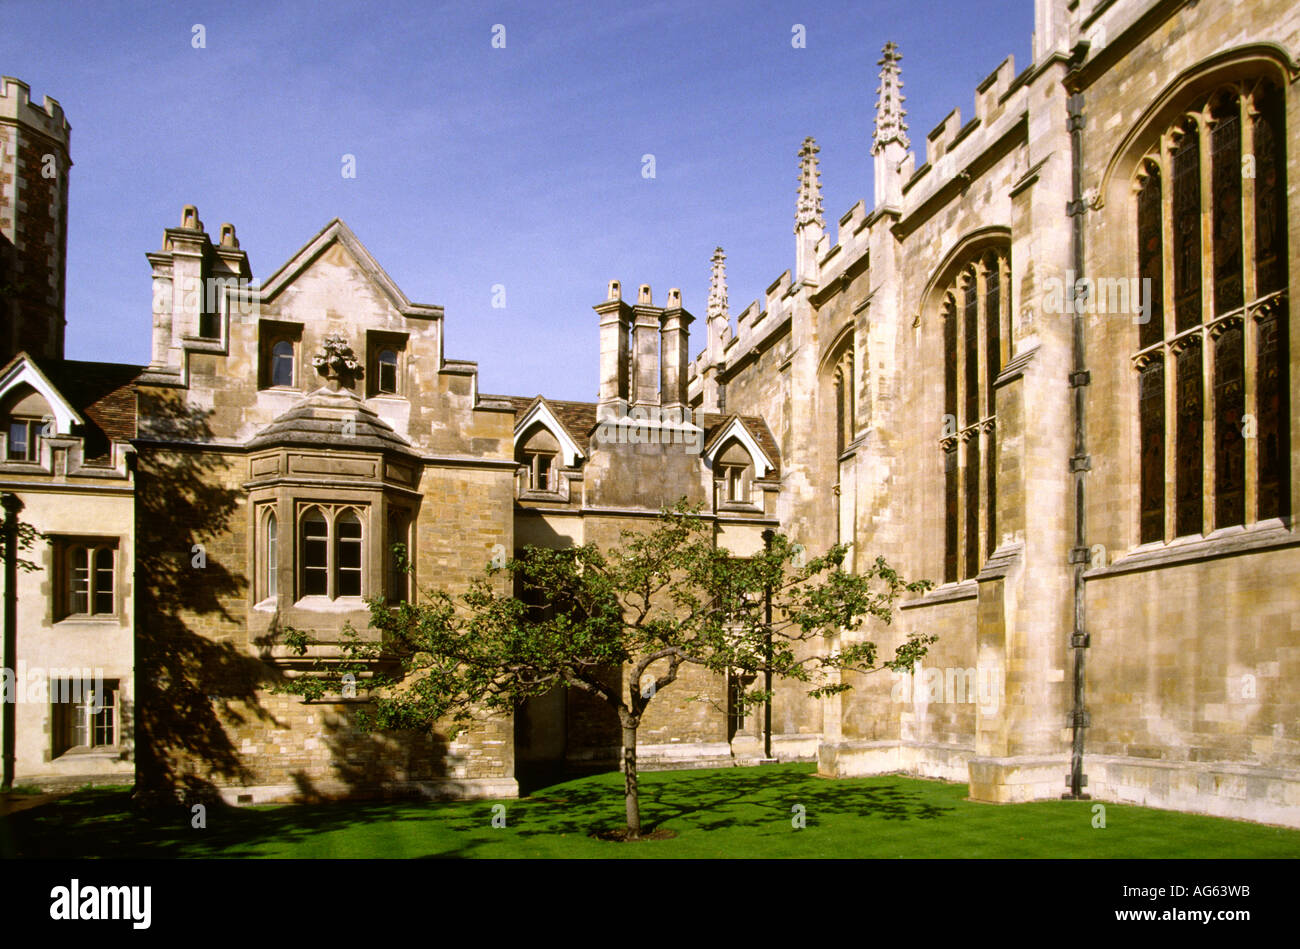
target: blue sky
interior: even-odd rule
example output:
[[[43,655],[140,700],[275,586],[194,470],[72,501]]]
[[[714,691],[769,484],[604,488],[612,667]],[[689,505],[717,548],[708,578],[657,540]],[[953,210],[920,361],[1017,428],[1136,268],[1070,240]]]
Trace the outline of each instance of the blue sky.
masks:
[[[1008,53],[1027,66],[1033,25],[1030,0],[862,0],[856,3],[639,2],[634,4],[222,3],[0,2],[0,70],[61,101],[72,125],[67,355],[71,358],[147,363],[151,321],[148,252],[155,249],[186,203],[196,204],[211,235],[224,220],[234,223],[257,280],[266,277],[333,217],[342,217],[412,300],[446,307],[446,356],[479,361],[481,391],[590,400],[597,389],[597,327],[591,306],[603,299],[608,279],[651,284],[657,304],[674,285],[698,319],[691,355],[701,350],[711,250],[726,248],[732,317],[791,265],[798,147],[807,134],[819,141],[827,223],[832,226],[859,198],[871,203],[870,144],[880,48],[890,38],[900,45],[912,147],[923,155],[925,135],[954,107],[971,116],[974,88]],[[793,25],[805,26],[806,48],[791,46]],[[492,48],[493,25],[505,26],[505,49]],[[344,154],[356,157],[356,178],[341,175]],[[203,24],[207,48],[192,47],[193,25]],[[644,154],[655,155],[655,178],[641,176]],[[505,286],[505,308],[491,307],[496,284]]]

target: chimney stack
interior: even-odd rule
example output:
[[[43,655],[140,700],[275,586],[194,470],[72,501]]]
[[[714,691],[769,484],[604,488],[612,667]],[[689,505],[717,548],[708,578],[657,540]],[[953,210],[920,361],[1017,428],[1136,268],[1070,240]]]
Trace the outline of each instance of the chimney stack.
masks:
[[[660,399],[663,407],[686,410],[689,406],[688,391],[689,327],[695,318],[682,308],[680,289],[669,290],[667,304],[661,315]]]
[[[639,287],[637,303],[633,308],[632,339],[632,376],[631,403],[633,407],[659,406],[659,380],[660,316],[662,311],[653,306],[650,285],[643,284]]]
[[[601,417],[625,415],[629,396],[629,370],[630,364],[629,333],[633,309],[622,300],[620,281],[610,280],[606,301],[593,307],[599,316],[600,338],[600,381],[598,413]]]

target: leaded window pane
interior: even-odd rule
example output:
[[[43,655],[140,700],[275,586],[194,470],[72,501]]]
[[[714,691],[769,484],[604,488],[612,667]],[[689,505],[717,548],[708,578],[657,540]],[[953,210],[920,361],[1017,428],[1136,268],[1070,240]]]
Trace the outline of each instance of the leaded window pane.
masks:
[[[336,596],[361,596],[362,547],[362,526],[355,514],[349,511],[342,514],[336,523]]]
[[[1196,125],[1191,122],[1173,159],[1173,220],[1175,309],[1177,330],[1181,331],[1202,323],[1201,300],[1201,200],[1199,139]]]
[[[1176,356],[1176,383],[1177,387],[1175,449],[1176,479],[1176,532],[1179,537],[1203,532],[1203,401],[1202,352],[1198,339],[1192,339]]]
[[[1263,296],[1284,288],[1287,283],[1287,244],[1286,221],[1285,141],[1282,97],[1276,86],[1268,85],[1256,94],[1257,116],[1254,129],[1255,173],[1255,242],[1257,295]]]
[[[114,551],[110,548],[100,548],[94,554],[94,614],[110,614],[114,612]]]
[[[1284,516],[1290,514],[1289,449],[1288,413],[1290,393],[1288,384],[1286,308],[1274,308],[1257,322],[1257,362],[1256,375],[1258,475],[1258,515],[1260,519]]]
[[[978,433],[966,441],[966,473],[965,486],[966,490],[965,535],[965,577],[975,577],[979,569],[979,541],[978,536],[980,485],[980,453]]]
[[[967,276],[963,304],[964,317],[965,381],[963,426],[968,426],[979,420],[978,360],[979,356],[978,339],[978,305],[974,274]]]
[[[1220,105],[1211,134],[1214,292],[1215,313],[1220,315],[1243,305],[1242,250],[1242,180],[1241,141],[1238,99],[1234,96]]]
[[[1165,476],[1165,376],[1163,360],[1156,358],[1142,369],[1139,379],[1139,399],[1141,468],[1140,477],[1141,543],[1158,542],[1164,540]]]
[[[957,449],[955,445],[946,449],[944,453],[945,495],[945,549],[944,582],[949,583],[958,581],[958,548],[960,512],[958,508],[959,496]]]
[[[1242,429],[1245,406],[1243,335],[1240,325],[1224,329],[1214,342],[1215,489],[1215,528],[1244,524],[1245,446]]]
[[[304,519],[302,526],[302,550],[304,595],[328,595],[328,527],[322,515],[314,511]]]
[[[1159,169],[1152,166],[1138,196],[1138,234],[1140,282],[1144,292],[1144,322],[1139,324],[1139,344],[1142,349],[1155,344],[1164,338],[1163,280],[1162,186]]]

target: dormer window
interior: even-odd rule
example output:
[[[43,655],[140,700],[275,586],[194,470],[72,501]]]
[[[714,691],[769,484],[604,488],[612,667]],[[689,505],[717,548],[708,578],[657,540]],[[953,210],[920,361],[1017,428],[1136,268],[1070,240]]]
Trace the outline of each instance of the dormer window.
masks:
[[[752,459],[745,447],[737,440],[733,439],[718,456],[714,464],[718,486],[717,497],[719,502],[733,504],[749,504],[749,489],[752,478]]]
[[[529,485],[531,490],[547,491],[552,490],[551,476],[554,465],[555,455],[550,453],[536,453],[529,455]]]
[[[733,466],[725,468],[728,500],[734,502],[740,502],[746,499],[742,493],[744,468],[740,466]]]
[[[40,458],[40,440],[43,435],[52,433],[54,421],[49,402],[31,386],[24,383],[17,386],[7,395],[0,410],[0,418],[4,419],[4,432],[6,436],[5,460],[12,462],[38,462]]]
[[[39,419],[21,418],[11,418],[8,427],[7,461],[39,461],[39,439],[43,424]]]
[[[516,461],[523,467],[522,478],[522,489],[529,491],[554,492],[559,491],[558,476],[560,446],[559,442],[553,433],[543,425],[538,424],[533,427],[517,453]]]

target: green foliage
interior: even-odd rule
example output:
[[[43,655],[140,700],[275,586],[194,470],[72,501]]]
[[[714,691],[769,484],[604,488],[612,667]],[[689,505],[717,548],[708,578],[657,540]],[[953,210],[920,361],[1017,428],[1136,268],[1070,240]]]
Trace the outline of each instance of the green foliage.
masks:
[[[285,682],[280,689],[313,698],[341,691],[342,677],[350,673],[372,702],[360,721],[378,729],[429,729],[448,720],[462,727],[480,710],[511,711],[522,700],[561,685],[586,690],[618,710],[633,727],[655,694],[672,683],[685,663],[717,672],[766,673],[807,683],[810,696],[833,695],[851,687],[837,679],[845,671],[909,670],[937,637],[913,634],[883,663],[861,629],[868,618],[888,624],[898,596],[930,588],[930,580],[907,582],[881,558],[855,572],[845,568],[848,546],[834,546],[825,555],[803,561],[801,549],[777,532],[764,550],[751,558],[737,558],[714,544],[711,526],[683,501],[664,511],[651,530],[623,532],[619,547],[603,552],[594,545],[557,549],[529,547],[502,567],[491,565],[458,597],[441,590],[426,591],[419,602],[392,605],[377,599],[369,601],[371,625],[380,639],[362,639],[349,626],[341,643],[341,660],[316,660],[311,673]],[[314,642],[302,631],[289,630],[283,640],[301,657]],[[631,664],[626,695],[609,685],[609,672]],[[762,702],[767,694],[756,690],[747,701]],[[653,688],[641,680],[653,669]],[[772,622],[766,621],[769,596]]]
[[[41,569],[39,564],[21,556],[22,553],[31,551],[38,541],[44,542],[48,537],[29,523],[19,520],[17,526],[17,549],[19,555],[16,561],[17,569],[23,572],[34,572]],[[3,542],[0,540],[0,563],[4,561],[5,551]],[[1,522],[4,515],[0,515]]]

